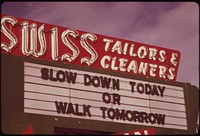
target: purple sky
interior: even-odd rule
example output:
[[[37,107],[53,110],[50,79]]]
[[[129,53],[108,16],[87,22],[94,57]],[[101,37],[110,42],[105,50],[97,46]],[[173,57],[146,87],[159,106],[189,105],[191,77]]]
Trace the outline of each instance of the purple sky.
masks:
[[[181,59],[178,71],[177,81],[184,82],[188,82],[198,87],[199,87],[199,8],[197,3],[193,2],[6,2],[1,5],[2,10],[1,13],[4,14],[29,19],[46,23],[65,27],[94,33],[119,38],[135,41],[178,50],[181,52]]]

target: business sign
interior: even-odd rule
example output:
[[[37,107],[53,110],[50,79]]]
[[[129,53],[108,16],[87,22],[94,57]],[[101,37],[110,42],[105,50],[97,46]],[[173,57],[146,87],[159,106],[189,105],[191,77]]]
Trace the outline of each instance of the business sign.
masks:
[[[149,129],[141,130],[137,130],[125,132],[112,133],[111,135],[156,135],[156,130],[153,128],[147,128]]]
[[[46,60],[61,62],[68,64],[72,64],[84,66],[106,70],[129,73],[130,74],[150,77],[154,77],[169,80],[176,80],[180,58],[180,52],[178,51],[137,42],[116,38],[106,36],[77,30],[53,25],[48,24],[30,20],[19,18],[11,16],[1,15],[1,53],[12,54],[14,55],[25,56]]]
[[[83,119],[126,124],[139,125],[150,127],[157,127],[173,129],[187,130],[188,128],[185,103],[184,94],[184,86],[175,86],[162,83],[158,83],[151,81],[146,81],[135,79],[116,76],[112,75],[72,69],[66,67],[62,68],[53,66],[39,64],[27,62],[24,62],[24,112],[27,113],[39,114],[52,116]]]

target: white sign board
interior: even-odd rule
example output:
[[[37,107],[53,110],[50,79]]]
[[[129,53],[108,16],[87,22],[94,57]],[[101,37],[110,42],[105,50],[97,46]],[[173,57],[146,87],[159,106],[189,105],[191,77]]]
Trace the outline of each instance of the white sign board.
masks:
[[[26,62],[24,64],[24,112],[29,113],[72,118],[77,118],[110,122],[114,122],[147,126],[169,128],[187,130],[187,121],[183,87],[169,85],[158,83],[119,77],[110,75],[65,68],[56,67]]]

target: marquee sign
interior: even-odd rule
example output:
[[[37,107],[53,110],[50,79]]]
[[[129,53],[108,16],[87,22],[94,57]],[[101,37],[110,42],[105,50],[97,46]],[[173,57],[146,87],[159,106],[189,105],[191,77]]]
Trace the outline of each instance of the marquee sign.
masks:
[[[11,16],[1,15],[1,53],[12,54],[14,55],[25,56],[47,60],[61,62],[68,64],[72,64],[84,66],[106,70],[110,70],[119,72],[123,72],[135,75],[154,77],[169,80],[176,80],[177,74],[180,58],[180,52],[178,51],[137,42],[96,34],[58,26],[48,24],[30,20],[15,17]]]
[[[104,74],[72,69],[66,67],[64,68],[27,62],[24,62],[24,112],[29,113],[61,117],[76,118],[91,120],[96,120],[106,122],[122,123],[136,125],[140,125],[150,127],[157,127],[173,129],[187,130],[188,128],[184,95],[184,86],[175,86],[149,81],[145,81]]]

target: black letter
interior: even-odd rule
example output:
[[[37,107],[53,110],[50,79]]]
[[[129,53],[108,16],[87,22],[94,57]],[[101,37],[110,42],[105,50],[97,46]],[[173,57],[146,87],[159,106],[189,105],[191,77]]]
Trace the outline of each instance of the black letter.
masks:
[[[91,114],[89,108],[92,106],[88,105],[86,106],[84,103],[83,108],[83,112],[84,116],[86,116],[86,112],[90,118],[91,116]]]
[[[88,74],[84,74],[84,85],[86,85],[89,86],[91,84],[91,76],[88,75]],[[87,79],[89,79],[87,80]],[[89,80],[89,81],[88,81]]]
[[[141,122],[143,123],[145,119],[146,124],[147,122],[148,124],[148,117],[147,119],[148,115],[146,112],[140,112]]]
[[[129,84],[131,85],[131,90],[133,94],[134,92],[134,87],[136,83],[137,82],[131,82],[130,80]]]
[[[116,102],[119,106],[120,104],[120,95],[119,94],[113,93],[113,104],[116,104]]]
[[[116,115],[116,119],[119,120],[120,119],[121,120],[125,120],[126,118],[125,114],[125,110],[123,109],[120,111],[119,109],[115,109]]]
[[[53,75],[53,69],[50,69],[50,80],[53,81],[57,81],[57,78],[54,78]]]
[[[79,112],[79,105],[77,104],[75,104],[75,107],[76,111],[75,109],[76,113],[75,114],[79,116],[83,116],[83,113],[81,112]]]
[[[136,123],[136,121],[141,122],[140,112],[136,111],[133,111],[133,119]]]
[[[92,83],[94,87],[99,87],[100,85],[100,80],[98,76],[94,76],[92,79],[93,82]],[[96,83],[94,82],[97,81]]]
[[[71,114],[69,113],[75,114],[74,108],[72,103],[69,103],[68,106],[66,113],[67,114]]]
[[[57,70],[56,77],[59,82],[64,82],[65,80],[65,75],[64,71],[59,70],[58,72]],[[62,75],[61,77],[59,76]]]
[[[65,101],[63,106],[63,102],[59,102],[59,104],[56,100],[55,102],[57,113],[61,113],[61,111],[64,115],[65,114],[67,103]]]
[[[145,84],[145,94],[146,94],[150,95],[152,90],[151,91],[151,86],[149,84]]]
[[[157,86],[160,91],[161,95],[162,98],[163,96],[163,92],[164,94],[165,87],[162,87],[162,88],[159,86]]]
[[[45,80],[48,80],[49,79],[49,75],[48,74],[49,70],[46,68],[42,68],[41,71],[41,78]]]
[[[107,108],[105,107],[100,107],[100,111],[101,109],[102,111],[103,118],[105,118],[105,110],[107,110]]]
[[[108,112],[108,117],[113,120],[115,118],[116,114],[115,113],[115,109],[111,108],[109,108],[107,114]]]
[[[160,126],[160,124],[164,125],[165,123],[165,114],[161,115],[163,114],[159,114],[157,115],[156,113],[157,121],[157,122]]]
[[[138,83],[137,87],[137,91],[141,94],[145,93],[144,92],[144,85],[142,83]],[[140,87],[141,85],[142,89],[140,91]]]
[[[113,83],[113,90],[117,89],[119,92],[119,79],[115,80],[116,79],[112,79]]]
[[[69,73],[66,71],[65,71],[68,84],[69,83],[71,83],[72,81],[73,85],[76,81],[77,73],[75,73],[69,72]]]
[[[155,124],[156,120],[155,115],[152,113],[150,113],[149,116],[149,121],[151,124]],[[156,112],[156,114],[157,114],[157,113]]]
[[[127,110],[126,113],[126,119],[129,121],[133,121],[134,120],[133,116],[133,112],[129,110]],[[129,113],[130,115],[131,116],[128,115]]]
[[[159,91],[158,93],[157,86],[155,85],[153,85],[153,87],[151,95],[155,95],[159,96]]]
[[[100,77],[102,84],[102,88],[105,88],[105,86],[108,90],[110,85],[111,79],[111,78],[104,77],[100,76]]]
[[[108,104],[109,103],[111,103],[111,97],[109,93],[105,92],[104,94],[103,92],[102,98],[104,102]],[[107,98],[108,99],[105,98],[106,96]]]

